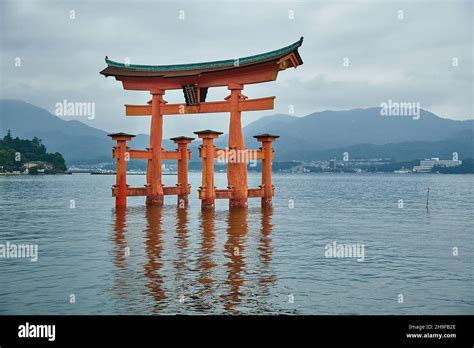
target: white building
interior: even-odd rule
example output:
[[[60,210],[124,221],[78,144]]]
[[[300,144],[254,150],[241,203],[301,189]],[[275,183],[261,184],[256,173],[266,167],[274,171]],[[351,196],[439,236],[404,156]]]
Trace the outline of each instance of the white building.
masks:
[[[441,160],[438,158],[433,158],[429,159],[421,160],[419,166],[414,166],[413,171],[414,172],[422,173],[426,173],[431,172],[433,167],[436,166],[453,167],[458,166],[462,164],[462,160]]]

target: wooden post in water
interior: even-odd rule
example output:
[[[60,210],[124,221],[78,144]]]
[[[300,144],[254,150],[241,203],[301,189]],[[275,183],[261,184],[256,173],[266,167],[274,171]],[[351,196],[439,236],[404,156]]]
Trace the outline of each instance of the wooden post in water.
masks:
[[[188,150],[188,144],[192,142],[195,139],[193,138],[182,136],[169,139],[175,142],[178,146],[179,157],[178,161],[178,165],[177,182],[178,190],[177,200],[178,208],[184,208],[188,206],[188,196],[190,192],[190,189],[188,181],[188,162],[190,158],[190,150]]]
[[[236,161],[229,161],[227,170],[228,184],[229,187],[232,191],[232,196],[229,202],[229,208],[238,208],[247,207],[248,203],[247,201],[248,191],[247,166],[246,160],[242,161],[239,154],[244,152],[246,150],[244,140],[241,121],[241,111],[239,107],[239,102],[244,98],[241,92],[244,87],[240,84],[230,83],[227,88],[231,91],[230,98],[230,118],[228,143],[229,151],[235,151],[234,157]],[[246,155],[242,157],[246,159]]]
[[[204,130],[202,131],[194,132],[199,138],[203,139],[203,143],[200,147],[200,156],[202,159],[202,185],[200,189],[199,194],[201,201],[201,205],[202,209],[214,209],[216,196],[214,182],[214,163],[215,147],[213,141],[213,139],[217,138],[223,133],[211,130]]]
[[[161,105],[164,103],[163,100],[164,91],[160,89],[153,89],[149,92],[152,94],[151,111],[150,148],[152,152],[152,159],[147,163],[152,165],[148,176],[150,181],[146,184],[149,186],[149,192],[147,196],[146,203],[149,204],[163,205],[163,200],[164,196],[162,182],[162,163],[161,159],[163,130],[163,116],[161,110]]]
[[[117,142],[117,144],[113,150],[113,157],[117,158],[116,163],[116,183],[112,190],[117,189],[116,198],[116,207],[126,206],[127,189],[126,174],[126,169],[127,153],[128,149],[126,145],[126,142],[131,140],[135,135],[124,133],[115,133],[107,135]]]
[[[427,211],[429,208],[429,199],[430,189],[428,186],[427,190],[427,194],[426,207]]]
[[[272,172],[273,148],[272,144],[279,136],[268,134],[261,134],[253,137],[258,141],[262,143],[261,151],[263,151],[262,166],[262,182],[261,186],[264,192],[261,201],[261,207],[272,207],[272,198],[274,193],[274,189],[272,183]]]

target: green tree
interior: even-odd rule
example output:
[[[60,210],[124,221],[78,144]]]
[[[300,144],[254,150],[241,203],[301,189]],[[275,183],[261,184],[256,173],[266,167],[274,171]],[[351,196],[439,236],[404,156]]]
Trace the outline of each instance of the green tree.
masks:
[[[5,137],[4,138],[5,142],[6,140],[7,142],[12,140],[11,132],[10,128],[8,131],[7,129],[7,133]]]
[[[11,169],[13,165],[13,163],[11,155],[9,151],[5,149],[0,149],[0,166],[4,167],[3,168],[3,171],[11,171]]]
[[[66,171],[67,167],[63,156],[59,153],[47,153],[47,149],[39,138],[35,137],[31,140],[16,138],[11,137],[11,131],[8,131],[6,136],[2,139],[0,137],[0,166],[4,165],[4,170],[10,171],[15,170],[20,170],[26,162],[33,161],[40,161],[50,163],[53,167],[55,171]],[[16,157],[17,152],[21,155],[20,160],[16,160],[17,156]]]

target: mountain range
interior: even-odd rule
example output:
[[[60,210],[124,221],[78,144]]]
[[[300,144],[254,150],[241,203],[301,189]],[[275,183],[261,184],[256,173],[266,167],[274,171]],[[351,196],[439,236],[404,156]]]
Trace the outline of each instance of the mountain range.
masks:
[[[473,158],[473,144],[474,120],[459,121],[443,118],[425,110],[421,110],[419,119],[405,116],[381,116],[380,107],[373,108],[316,112],[304,117],[294,117],[286,115],[277,115],[264,117],[248,125],[244,130],[246,137],[246,145],[250,143],[251,134],[272,133],[282,136],[275,144],[275,153],[276,159],[287,160],[291,159],[306,160],[325,160],[333,158],[341,159],[343,153],[348,152],[351,158],[390,158],[401,161],[433,157],[451,158],[453,152],[457,152],[461,158]]]
[[[275,160],[327,160],[333,158],[341,158],[344,152],[348,152],[351,158],[390,158],[401,161],[433,157],[451,158],[453,152],[457,152],[460,158],[474,158],[473,149],[473,138],[474,120],[459,121],[443,118],[422,109],[418,120],[405,116],[381,116],[380,107],[339,111],[327,111],[317,112],[301,117],[280,114],[262,117],[243,128],[247,148],[258,148],[258,144],[252,135],[263,133],[272,133],[280,136],[275,145]],[[49,152],[61,152],[68,164],[93,164],[107,162],[112,162],[111,151],[113,144],[106,131],[94,128],[75,120],[64,120],[43,109],[19,100],[2,99],[0,103],[0,137],[10,130],[13,136],[30,139],[36,136],[42,140]],[[149,140],[147,134],[139,134],[130,144],[131,148],[142,149],[147,147]],[[226,147],[227,138],[225,134],[215,143],[219,147]],[[196,149],[200,142],[195,140],[191,147],[193,151],[193,160],[198,160]],[[164,140],[163,147],[169,149],[176,147],[170,140]]]

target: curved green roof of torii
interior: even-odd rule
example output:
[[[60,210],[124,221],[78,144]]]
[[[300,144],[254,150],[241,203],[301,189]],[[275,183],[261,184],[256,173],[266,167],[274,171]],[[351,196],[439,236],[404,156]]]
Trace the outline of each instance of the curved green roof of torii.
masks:
[[[109,68],[117,68],[135,71],[150,72],[160,72],[183,71],[201,69],[223,68],[228,67],[236,67],[235,63],[238,59],[238,66],[251,64],[278,58],[282,57],[295,51],[303,44],[303,36],[299,40],[292,44],[274,51],[251,56],[234,59],[197,63],[170,65],[140,65],[119,63],[111,60],[106,57],[105,61]]]

